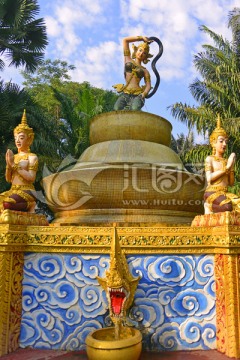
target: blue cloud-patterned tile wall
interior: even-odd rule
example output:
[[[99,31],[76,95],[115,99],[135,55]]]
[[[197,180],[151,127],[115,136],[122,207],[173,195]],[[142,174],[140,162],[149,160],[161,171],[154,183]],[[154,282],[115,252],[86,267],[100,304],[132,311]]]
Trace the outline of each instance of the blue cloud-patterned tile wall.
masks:
[[[127,257],[131,275],[141,277],[135,296],[134,304],[129,313],[129,321],[141,330],[143,337],[143,349],[155,351],[168,350],[212,349],[216,348],[216,328],[215,289],[213,256],[207,255],[192,256],[188,255],[136,255]],[[109,256],[60,254],[40,254],[33,253],[25,255],[23,289],[23,308],[20,341],[20,346],[38,348],[76,350],[84,348],[85,339],[89,332],[107,326],[109,322],[106,295],[96,279],[97,276],[104,277],[109,264]]]

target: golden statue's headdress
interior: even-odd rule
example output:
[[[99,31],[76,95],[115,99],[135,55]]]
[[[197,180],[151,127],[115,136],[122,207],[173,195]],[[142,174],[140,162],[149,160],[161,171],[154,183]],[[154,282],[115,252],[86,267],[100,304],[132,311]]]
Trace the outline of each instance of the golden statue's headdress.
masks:
[[[16,134],[22,132],[26,133],[29,136],[27,137],[32,137],[33,140],[34,134],[33,129],[29,127],[27,123],[26,111],[24,108],[24,110],[21,122],[14,130],[14,134]]]
[[[217,127],[215,128],[210,136],[210,143],[213,148],[215,143],[216,143],[217,139],[220,136],[224,136],[222,137],[228,138],[228,134],[226,132],[221,126],[221,123],[220,116],[218,113],[217,122]]]
[[[147,60],[146,58],[143,62],[145,64],[147,64],[149,62],[148,58],[150,58],[154,56],[151,54],[149,54],[150,48],[148,43],[146,42],[144,42],[142,43],[137,46],[133,44],[132,47],[134,51],[133,50],[132,58],[135,59],[136,57],[136,53],[138,49],[139,48],[143,48],[147,54]]]
[[[21,122],[14,130],[14,135],[19,133],[22,132],[26,134],[30,140],[30,146],[33,141],[34,137],[34,133],[32,128],[29,127],[27,123],[26,111],[24,108],[24,110]]]

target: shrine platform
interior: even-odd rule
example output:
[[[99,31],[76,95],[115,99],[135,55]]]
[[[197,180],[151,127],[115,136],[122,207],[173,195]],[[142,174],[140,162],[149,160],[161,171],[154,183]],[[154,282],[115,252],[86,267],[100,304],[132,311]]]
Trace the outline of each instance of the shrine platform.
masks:
[[[126,226],[56,226],[0,225],[0,290],[2,295],[0,299],[0,354],[3,359],[14,360],[23,359],[86,359],[85,350],[85,338],[89,332],[108,325],[108,312],[105,294],[97,282],[96,276],[103,276],[109,265],[109,255],[113,235],[117,233],[121,247],[126,256],[132,276],[141,276],[130,315],[130,319],[143,335],[143,351],[141,359],[172,359],[213,359],[240,358],[240,227],[229,220],[218,226],[176,226]]]

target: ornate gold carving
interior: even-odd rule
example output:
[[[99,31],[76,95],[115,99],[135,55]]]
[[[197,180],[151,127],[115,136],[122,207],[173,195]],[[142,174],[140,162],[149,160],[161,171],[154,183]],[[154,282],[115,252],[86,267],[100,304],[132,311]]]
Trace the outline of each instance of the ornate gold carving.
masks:
[[[198,215],[194,218],[192,222],[192,226],[202,226],[206,227],[211,226],[235,225],[240,225],[240,213],[236,211],[228,211],[224,212],[216,213],[212,214]]]
[[[45,216],[33,213],[25,212],[10,210],[6,209],[1,213],[0,218],[0,223],[12,224],[19,225],[28,225],[43,226],[47,226],[48,222]],[[27,201],[30,199],[29,196],[32,198],[29,194],[24,194],[20,195]]]
[[[1,252],[0,255],[0,291],[1,295],[0,300],[0,356],[16,350],[18,347],[18,340],[20,332],[21,312],[22,298],[21,300],[22,288],[22,284],[23,254],[6,252],[5,253]]]
[[[9,352],[15,351],[19,347],[18,342],[20,334],[21,317],[22,309],[22,281],[23,275],[24,255],[21,253],[13,253],[12,269],[11,278],[11,298],[10,307],[11,311],[10,315],[9,334]]]
[[[239,324],[240,320],[240,304],[239,281],[239,276],[238,255],[224,255],[224,262],[225,296],[226,315],[227,331],[228,340],[227,343],[226,355],[230,357],[234,357],[239,358],[240,354]]]
[[[14,130],[14,134],[17,134],[21,132],[25,132],[32,140],[34,138],[34,134],[33,129],[28,126],[27,121],[26,113],[26,109],[24,109],[23,115],[21,121],[21,122]]]
[[[217,255],[215,259],[216,292],[217,329],[217,349],[230,357],[240,358],[240,340],[239,336],[240,332],[240,293],[239,274],[240,270],[239,263],[239,255]]]
[[[228,138],[228,136],[226,132],[221,126],[221,121],[219,113],[217,116],[217,124],[216,128],[215,128],[210,136],[210,143],[212,147],[213,147],[213,146],[216,141],[218,137],[218,136],[222,136]]]
[[[215,253],[236,254],[240,253],[240,230],[238,226],[232,226],[226,225],[219,227],[117,227],[117,232],[120,240],[121,246],[126,253],[157,253],[161,254],[166,253]],[[43,252],[88,253],[108,253],[110,247],[112,236],[112,227],[90,227],[68,226],[28,226],[0,225],[0,247],[2,251],[26,251]]]
[[[220,254],[216,255],[214,260],[215,264],[215,270],[216,292],[216,309],[217,329],[216,333],[217,343],[217,348],[219,352],[225,353],[226,351],[226,340],[227,336],[226,329],[227,331],[226,320],[225,304],[224,281],[224,255]]]
[[[0,322],[0,356],[1,356],[7,353],[8,335],[8,330],[9,308],[9,298],[8,300],[10,288],[9,279],[9,278],[11,259],[11,254],[9,253],[2,253],[1,251],[0,256],[0,295],[1,293],[0,300],[0,317],[1,321]]]

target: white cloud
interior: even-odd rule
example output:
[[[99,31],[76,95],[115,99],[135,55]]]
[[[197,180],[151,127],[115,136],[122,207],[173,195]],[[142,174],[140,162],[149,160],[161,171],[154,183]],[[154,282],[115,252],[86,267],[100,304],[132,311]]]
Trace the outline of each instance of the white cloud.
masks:
[[[99,21],[98,17],[104,16],[103,10],[106,5],[106,1],[97,0],[93,1],[79,0],[69,0],[61,1],[57,0],[55,3],[55,14],[61,24],[72,24],[82,26],[91,26],[92,22],[97,22]]]
[[[79,50],[79,46],[82,42],[82,31],[87,29],[91,35],[92,28],[98,26],[106,21],[104,14],[105,7],[109,0],[96,0],[93,2],[82,0],[67,0],[63,1],[57,0],[51,4],[51,12],[52,16],[46,16],[45,19],[49,38],[50,48],[55,57],[60,58],[64,60],[68,60],[72,58],[73,54],[76,54]],[[49,55],[49,48],[48,53]]]
[[[87,81],[96,86],[101,87],[105,87],[110,88],[113,84],[113,78],[112,74],[119,72],[119,69],[121,65],[121,61],[117,61],[117,59],[120,59],[120,49],[119,45],[114,42],[109,41],[101,43],[97,46],[86,49],[85,57],[81,60],[77,60],[75,63],[76,69],[72,73],[72,78],[76,81],[82,82]]]
[[[61,26],[59,22],[57,20],[50,16],[46,16],[45,19],[45,24],[46,22],[48,36],[57,37],[58,35],[61,31]]]

